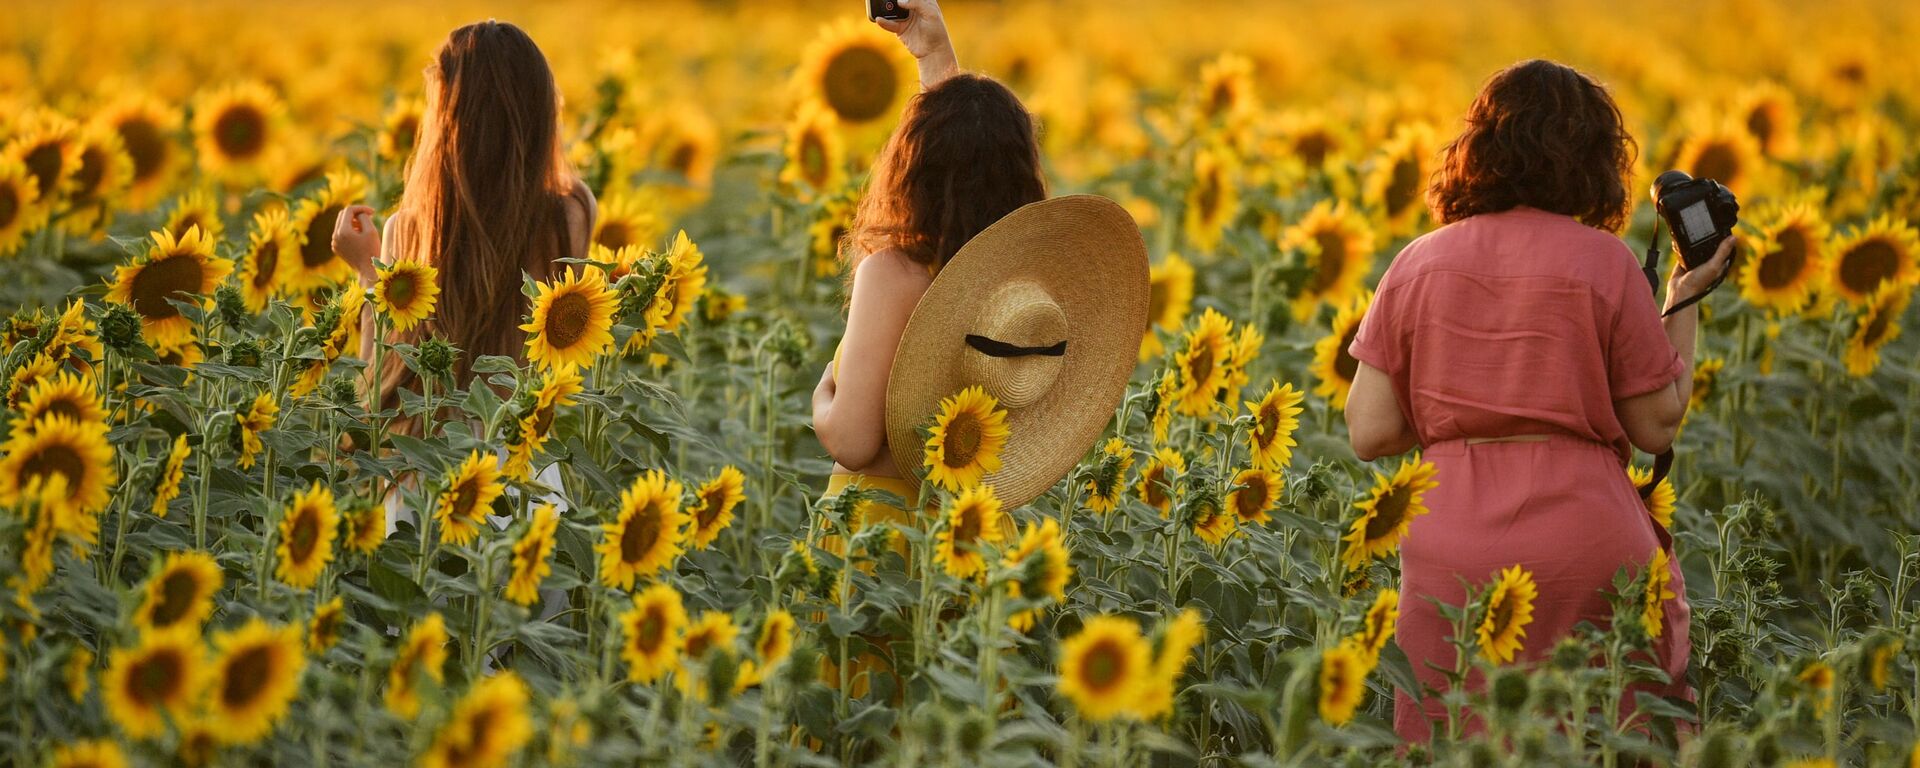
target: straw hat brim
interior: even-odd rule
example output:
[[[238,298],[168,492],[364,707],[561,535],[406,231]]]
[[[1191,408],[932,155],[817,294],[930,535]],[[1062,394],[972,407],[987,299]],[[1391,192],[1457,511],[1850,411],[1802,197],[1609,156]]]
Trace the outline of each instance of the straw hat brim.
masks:
[[[983,298],[1008,283],[1027,281],[1048,293],[1066,318],[1066,349],[1050,386],[1023,407],[1008,409],[1009,438],[1000,456],[1001,468],[982,479],[1009,509],[1022,506],[1048,490],[1079,463],[1113,417],[1126,391],[1148,323],[1150,273],[1146,247],[1136,223],[1121,206],[1101,196],[1074,195],[1033,203],[1012,212],[974,237],[943,267],[914,310],[899,342],[886,393],[886,433],[897,468],[915,479],[925,477],[923,428],[931,426],[943,400],[980,381],[968,381],[968,355],[981,355],[964,340],[982,324]]]

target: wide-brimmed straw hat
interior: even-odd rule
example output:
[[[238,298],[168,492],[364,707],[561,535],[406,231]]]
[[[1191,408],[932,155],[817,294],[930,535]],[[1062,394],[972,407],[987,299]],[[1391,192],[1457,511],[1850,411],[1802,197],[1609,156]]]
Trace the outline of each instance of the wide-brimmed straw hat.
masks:
[[[926,434],[945,400],[977,384],[1007,412],[1008,437],[1000,454],[1000,468],[982,479],[1009,509],[1026,504],[1053,486],[1082,459],[1121,404],[1148,323],[1150,262],[1137,224],[1121,206],[1101,196],[1075,195],[1030,204],[1012,212],[974,237],[943,267],[914,310],[897,349],[886,393],[887,439],[898,469],[925,478]]]

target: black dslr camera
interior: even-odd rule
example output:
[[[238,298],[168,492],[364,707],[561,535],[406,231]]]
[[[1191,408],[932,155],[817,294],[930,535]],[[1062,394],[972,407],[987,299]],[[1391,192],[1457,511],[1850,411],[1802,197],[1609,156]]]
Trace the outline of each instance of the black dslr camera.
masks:
[[[1735,195],[1719,182],[1711,179],[1696,179],[1679,170],[1671,170],[1654,179],[1651,190],[1657,213],[1669,228],[1674,243],[1686,268],[1691,270],[1709,261],[1724,240],[1731,236],[1738,219],[1739,205]]]

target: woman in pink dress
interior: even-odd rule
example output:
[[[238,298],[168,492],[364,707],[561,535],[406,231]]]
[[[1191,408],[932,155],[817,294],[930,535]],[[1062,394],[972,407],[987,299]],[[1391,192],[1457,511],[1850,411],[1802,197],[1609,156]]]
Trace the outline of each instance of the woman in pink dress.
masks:
[[[1631,213],[1627,183],[1634,145],[1608,92],[1594,80],[1566,66],[1539,60],[1516,64],[1491,78],[1467,113],[1463,133],[1446,147],[1427,199],[1443,227],[1408,244],[1388,269],[1349,350],[1360,364],[1345,412],[1355,453],[1365,461],[1416,449],[1437,466],[1437,487],[1425,495],[1431,513],[1414,519],[1402,548],[1402,616],[1397,638],[1423,686],[1442,691],[1456,660],[1448,625],[1428,598],[1458,606],[1466,599],[1461,581],[1484,586],[1501,570],[1518,564],[1533,574],[1539,593],[1516,665],[1540,661],[1581,620],[1605,627],[1613,614],[1605,594],[1618,570],[1645,568],[1657,547],[1671,551],[1672,539],[1646,512],[1624,470],[1634,448],[1654,454],[1670,448],[1689,399],[1697,314],[1690,306],[1662,320],[1649,285],[1629,248],[1617,236]],[[1652,693],[1687,697],[1689,609],[1677,560],[1670,567],[1675,598],[1667,602],[1655,659],[1674,681]],[[1396,731],[1407,741],[1425,741],[1446,713],[1437,695],[1418,703],[1403,691],[1396,701]],[[1731,240],[1708,265],[1668,280],[1668,302],[1696,294],[1727,268]]]

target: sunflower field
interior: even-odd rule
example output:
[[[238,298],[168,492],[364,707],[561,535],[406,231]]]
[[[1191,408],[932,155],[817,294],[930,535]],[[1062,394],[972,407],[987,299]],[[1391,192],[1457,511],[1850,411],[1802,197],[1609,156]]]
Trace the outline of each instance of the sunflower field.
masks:
[[[844,329],[844,281],[836,251],[875,153],[918,83],[910,55],[851,2],[280,3],[142,1],[9,3],[0,30],[0,379],[6,410],[0,498],[0,754],[12,765],[1168,765],[1920,765],[1920,445],[1920,334],[1902,334],[1920,276],[1920,5],[1752,0],[1197,5],[1177,2],[948,2],[961,65],[1007,82],[1038,116],[1052,195],[1086,191],[1119,200],[1140,223],[1153,260],[1151,326],[1125,403],[1077,470],[1031,505],[1007,509],[979,481],[1006,435],[992,399],[962,393],[929,421],[928,515],[906,524],[861,524],[875,491],[823,495],[830,462],[811,430],[807,397]],[[1460,658],[1432,744],[1403,746],[1390,728],[1396,690],[1426,697],[1394,642],[1398,545],[1435,475],[1418,456],[1356,462],[1339,412],[1357,365],[1345,352],[1379,275],[1406,241],[1434,227],[1422,188],[1483,78],[1525,57],[1553,57],[1608,84],[1639,143],[1635,190],[1669,167],[1724,181],[1743,201],[1740,265],[1704,308],[1696,386],[1673,473],[1647,511],[1674,534],[1692,608],[1691,702],[1636,693],[1663,673],[1645,659],[1673,585],[1626,570],[1616,580],[1616,620],[1558,641],[1539,664],[1515,664],[1533,600],[1553,582],[1515,567],[1447,608]],[[523,26],[543,47],[561,86],[568,158],[599,200],[591,257],[546,285],[530,283],[525,355],[467,360],[443,339],[360,348],[366,329],[408,329],[434,313],[434,268],[394,263],[364,292],[328,240],[349,204],[393,210],[424,107],[420,69],[451,28],[491,16]],[[359,383],[384,357],[418,373],[420,389],[370,409]],[[1627,243],[1644,248],[1654,217],[1640,193]]]

